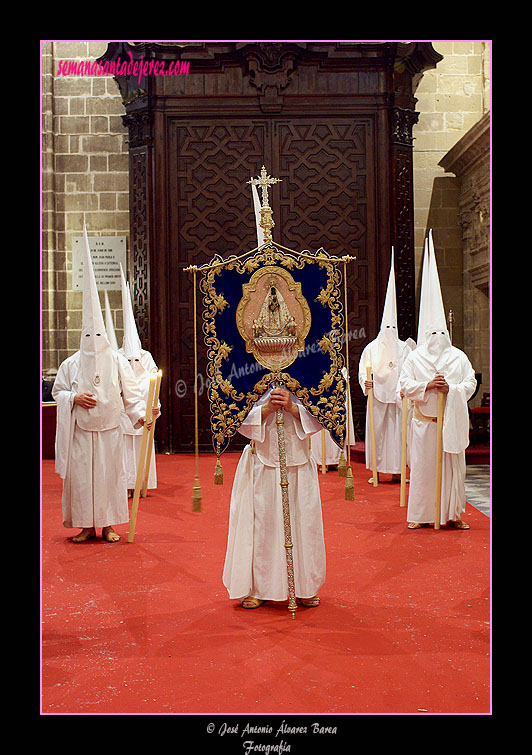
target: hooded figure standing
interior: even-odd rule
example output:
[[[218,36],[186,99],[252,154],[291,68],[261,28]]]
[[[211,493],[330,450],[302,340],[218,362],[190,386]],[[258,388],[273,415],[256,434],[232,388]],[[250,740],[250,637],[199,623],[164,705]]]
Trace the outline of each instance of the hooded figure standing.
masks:
[[[402,367],[411,350],[409,342],[401,341],[398,337],[396,296],[393,249],[392,248],[391,264],[384,308],[378,337],[364,348],[359,361],[359,382],[364,395],[368,396],[368,389],[373,388],[373,405],[376,463],[377,473],[392,474],[392,481],[400,481],[401,465],[402,413],[401,401],[397,393],[398,380]],[[366,468],[373,469],[370,438],[369,407],[366,412],[366,437],[365,448]],[[373,380],[367,380],[366,365],[372,365]]]
[[[305,606],[319,606],[318,591],[325,581],[326,563],[320,492],[316,463],[309,452],[309,436],[321,430],[321,425],[303,406],[300,401],[284,388],[270,388],[255,404],[238,430],[253,442],[244,448],[236,470],[231,496],[228,539],[223,575],[223,582],[231,598],[240,600],[244,608],[258,608],[265,600],[283,601],[288,598],[288,588],[280,474],[278,439],[276,425],[276,409],[283,408],[287,471],[290,494],[290,514],[296,595]]]
[[[410,482],[407,518],[411,530],[435,522],[435,488],[437,433],[437,395],[440,391],[446,396],[443,418],[443,437],[441,507],[440,523],[460,529],[470,529],[461,517],[465,509],[465,449],[469,443],[469,420],[467,402],[476,387],[474,371],[465,353],[451,345],[443,304],[431,233],[425,247],[419,318],[418,345],[405,362],[399,380],[401,394],[414,402],[414,411],[411,426],[410,469]]]
[[[159,370],[150,352],[142,349],[134,317],[129,287],[126,281],[121,265],[122,301],[124,328],[123,346],[118,352],[127,359],[140,386],[144,400],[147,401],[150,383],[150,377]],[[124,435],[124,442],[125,462],[128,490],[133,491],[135,487],[137,474],[138,462],[141,452],[143,428],[134,426],[126,411],[122,411],[121,424]],[[156,462],[154,445],[152,443],[147,488],[152,489],[157,488]],[[153,416],[159,416],[160,412],[159,407],[157,413]]]
[[[125,410],[134,425],[143,426],[146,403],[129,364],[123,356],[113,351],[106,332],[93,270],[86,229],[84,225],[83,244],[83,317],[80,350],[68,358],[60,365],[52,392],[57,405],[56,458],[55,470],[63,480],[62,509],[63,523],[66,528],[79,527],[83,531],[73,538],[73,542],[83,542],[95,537],[95,527],[101,527],[103,539],[114,543],[120,537],[113,529],[113,525],[127,523],[129,518],[123,448],[123,436],[120,424],[121,412]]]

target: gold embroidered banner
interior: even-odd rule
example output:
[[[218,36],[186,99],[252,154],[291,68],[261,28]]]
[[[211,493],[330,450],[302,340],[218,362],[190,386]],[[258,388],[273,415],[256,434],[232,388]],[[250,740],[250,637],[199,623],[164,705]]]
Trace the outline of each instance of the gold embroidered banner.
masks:
[[[195,268],[201,276],[199,287],[203,295],[203,327],[208,359],[207,371],[213,445],[218,457],[222,454],[254,404],[273,382],[281,382],[329,432],[340,448],[345,444],[346,400],[346,384],[342,371],[344,364],[345,325],[342,298],[342,263],[353,258],[331,257],[325,250],[296,252],[270,241],[246,254],[226,258],[216,255],[208,264]]]

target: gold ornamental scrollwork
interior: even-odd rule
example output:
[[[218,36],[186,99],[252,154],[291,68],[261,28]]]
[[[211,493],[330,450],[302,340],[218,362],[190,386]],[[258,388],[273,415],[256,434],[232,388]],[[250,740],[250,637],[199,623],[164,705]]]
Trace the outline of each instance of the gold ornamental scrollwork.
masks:
[[[226,258],[217,255],[206,265],[196,269],[203,274],[199,284],[203,297],[203,331],[207,348],[207,377],[210,387],[208,392],[215,451],[220,454],[245,418],[254,404],[275,380],[281,380],[302,402],[305,407],[324,424],[325,429],[332,431],[342,424],[343,403],[340,399],[345,390],[345,382],[340,370],[342,348],[336,336],[344,333],[345,323],[340,293],[342,278],[338,263],[351,261],[353,257],[337,257],[330,255],[321,248],[315,253],[293,251],[272,241],[239,256],[233,255]],[[331,311],[331,337],[323,336],[317,344],[311,344],[306,340],[311,322],[308,303],[302,293],[299,301],[303,313],[301,330],[297,334],[298,344],[296,356],[304,356],[309,349],[318,348],[329,356],[330,363],[317,386],[304,387],[281,366],[256,355],[252,346],[247,350],[255,357],[257,377],[252,391],[245,394],[238,390],[221,370],[222,363],[229,360],[233,345],[219,340],[216,328],[216,317],[231,307],[224,292],[217,288],[219,274],[225,269],[234,270],[243,275],[249,274],[250,278],[243,285],[243,295],[234,314],[237,331],[248,345],[249,334],[244,325],[246,295],[244,287],[254,285],[256,280],[262,278],[265,269],[273,268],[287,286],[297,283],[288,271],[302,269],[311,262],[326,270],[326,285],[315,299]],[[294,297],[297,302],[297,284]],[[330,387],[336,386],[331,394]]]
[[[338,257],[330,255],[321,248],[316,253],[292,250],[273,242],[271,232],[274,224],[267,190],[282,180],[269,176],[264,165],[259,177],[249,179],[254,195],[259,188],[262,194],[259,225],[263,232],[263,241],[255,249],[225,258],[218,254],[207,264],[184,268],[193,274],[194,296],[194,329],[196,321],[196,273],[202,273],[200,289],[203,294],[203,329],[207,351],[207,389],[211,410],[211,426],[217,459],[213,483],[223,485],[223,472],[220,460],[221,455],[257,400],[271,387],[286,386],[322,425],[341,448],[345,445],[346,409],[346,381],[343,375],[342,337],[346,338],[347,389],[349,385],[349,364],[347,350],[347,307],[346,264],[355,258],[348,255]],[[277,408],[276,415],[288,584],[289,608],[293,616],[296,609],[295,587],[288,491],[288,480],[283,409]],[[199,464],[197,390],[195,404],[195,438],[196,472]],[[341,264],[344,269],[345,316],[341,299]],[[299,356],[306,356],[308,348],[312,356],[308,367],[303,363],[294,363]],[[346,488],[353,489],[350,461],[347,466]],[[197,338],[194,330],[195,378],[197,387]],[[302,270],[316,264],[321,270]],[[199,494],[199,482],[195,487],[195,501]],[[241,391],[234,384],[241,378]]]

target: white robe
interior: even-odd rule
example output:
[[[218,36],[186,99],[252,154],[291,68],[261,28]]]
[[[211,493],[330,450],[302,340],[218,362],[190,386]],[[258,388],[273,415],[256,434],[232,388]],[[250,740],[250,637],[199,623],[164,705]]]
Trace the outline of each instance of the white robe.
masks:
[[[121,425],[124,435],[124,448],[127,483],[129,489],[135,489],[139,457],[141,450],[143,430],[142,426],[135,428],[124,410],[121,416]],[[144,400],[147,401],[150,383],[150,378],[157,370],[157,366],[150,352],[142,349],[140,355],[140,365],[137,371],[135,364],[132,368],[142,389]],[[151,450],[147,489],[153,489],[157,487],[155,444],[153,444]],[[123,350],[119,349],[119,353],[123,354]]]
[[[236,470],[231,497],[227,548],[222,581],[232,599],[242,599],[250,595],[264,600],[283,601],[288,599],[288,587],[279,464],[277,431],[274,412],[262,422],[261,405],[267,400],[268,392],[252,409],[239,430],[242,434],[254,441],[256,453],[252,452],[250,443],[245,447]],[[296,596],[302,598],[315,597],[325,580],[325,550],[319,484],[316,464],[309,451],[309,436],[321,429],[321,425],[292,397],[299,407],[299,420],[284,411],[289,504],[293,548],[294,578]]]
[[[113,388],[109,397],[109,416],[117,416],[115,427],[109,427],[105,417],[101,419],[103,429],[83,430],[78,423],[79,416],[90,417],[91,412],[74,404],[74,396],[79,393],[78,376],[80,355],[77,351],[60,365],[52,392],[57,405],[56,458],[55,470],[63,480],[62,509],[63,523],[66,528],[105,527],[127,522],[129,517],[123,446],[123,434],[119,423],[120,411],[125,409],[134,425],[145,415],[145,401],[129,364],[125,358],[116,352],[111,381]]]
[[[466,355],[456,347],[450,347],[445,363],[439,363],[436,370],[426,356],[422,346],[411,353],[405,362],[399,379],[400,389],[406,397],[417,403],[417,410],[426,417],[437,417],[437,391],[426,391],[427,384],[438,373],[444,376],[449,386],[444,410],[441,509],[440,524],[460,520],[465,508],[465,476],[466,472],[465,449],[469,442],[469,420],[467,402],[473,393],[476,386],[474,371]],[[435,517],[435,490],[437,422],[416,418],[415,413],[411,422],[410,478],[407,522],[432,523]]]
[[[375,354],[377,339],[367,345],[362,352],[359,364],[359,383],[364,395],[368,395],[364,384],[367,378],[366,367],[370,363],[374,368],[373,412],[374,420],[375,448],[377,460],[377,471],[386,474],[401,474],[402,410],[402,404],[394,389],[388,386],[388,391],[380,397],[387,400],[379,400],[379,377],[375,369]],[[367,469],[373,468],[370,438],[370,426],[369,407],[366,412],[365,457]],[[398,347],[397,352],[398,366],[397,377],[406,359],[411,352],[411,347],[405,342],[398,340]],[[409,412],[408,423],[411,418]]]

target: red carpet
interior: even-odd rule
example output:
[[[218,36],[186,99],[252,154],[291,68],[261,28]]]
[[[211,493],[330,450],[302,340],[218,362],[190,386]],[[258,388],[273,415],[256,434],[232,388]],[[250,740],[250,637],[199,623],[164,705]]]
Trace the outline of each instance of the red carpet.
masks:
[[[202,514],[191,511],[195,458],[185,455],[157,456],[159,488],[141,500],[134,543],[127,543],[127,524],[115,528],[123,537],[118,544],[106,544],[99,538],[83,545],[68,540],[79,530],[66,530],[61,524],[61,484],[51,459],[42,462],[42,714],[63,714],[295,714],[490,714],[490,519],[468,505],[465,519],[472,525],[470,531],[407,530],[405,509],[399,508],[399,486],[384,481],[375,489],[366,483],[370,473],[360,464],[354,464],[355,502],[344,501],[344,481],[334,471],[320,476],[327,555],[327,578],[318,608],[299,608],[293,621],[284,604],[265,604],[257,610],[246,610],[228,598],[221,581],[225,549],[231,486],[238,454],[223,456],[225,485],[213,486],[214,457],[201,455]]]

